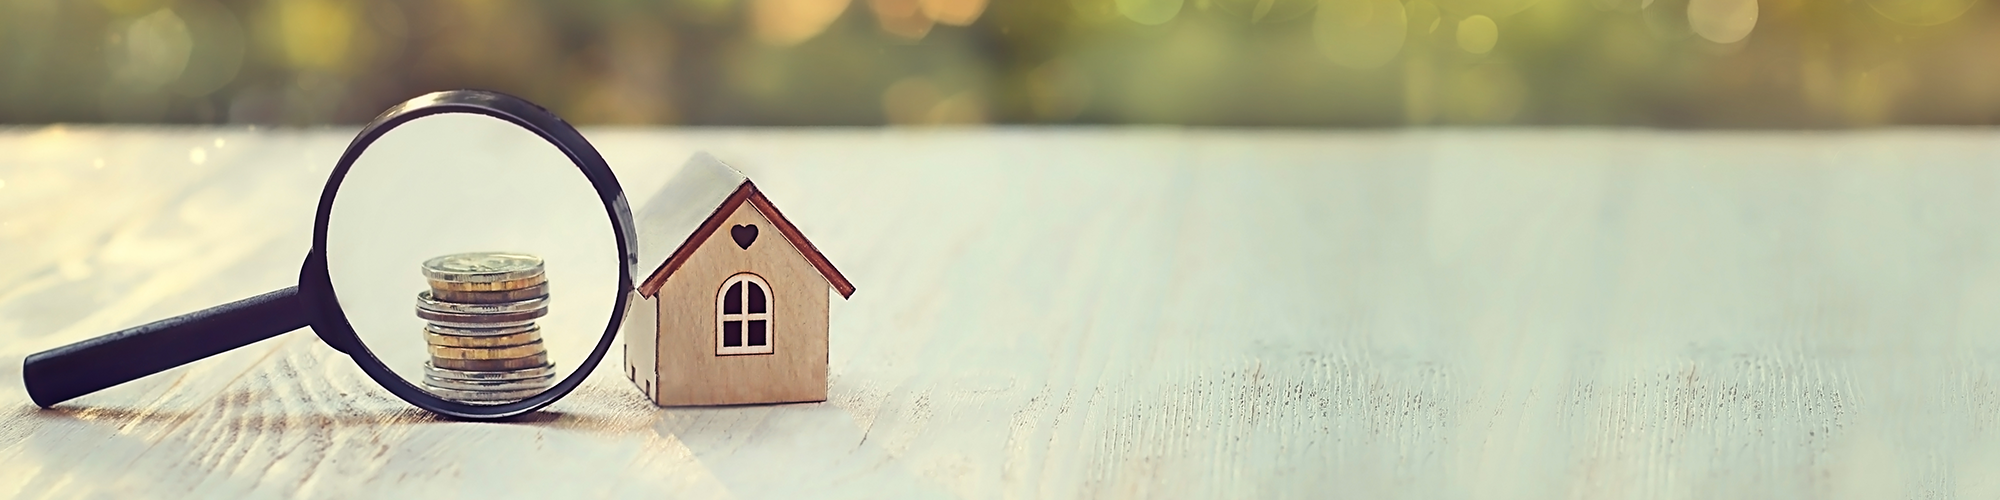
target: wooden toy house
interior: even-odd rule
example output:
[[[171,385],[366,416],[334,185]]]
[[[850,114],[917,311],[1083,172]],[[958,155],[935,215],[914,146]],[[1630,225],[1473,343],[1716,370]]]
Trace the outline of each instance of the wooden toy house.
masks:
[[[639,300],[634,301],[625,323],[625,360],[629,378],[655,403],[662,406],[711,405],[825,401],[827,392],[829,287],[846,299],[856,290],[746,176],[706,153],[697,153],[638,214],[640,266],[653,269],[638,286]]]

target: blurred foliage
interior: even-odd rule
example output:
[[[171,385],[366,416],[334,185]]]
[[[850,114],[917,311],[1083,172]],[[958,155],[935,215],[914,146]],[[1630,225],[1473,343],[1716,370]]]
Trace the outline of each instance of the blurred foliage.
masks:
[[[1692,127],[1829,127],[1888,124],[1994,124],[2000,115],[2000,11],[1973,0],[145,0],[0,0],[0,123],[117,122],[312,124],[362,122],[395,102],[439,88],[485,88],[526,96],[579,123],[827,125],[1007,123],[1142,123],[1267,126],[1381,126],[1438,124],[1554,124]]]

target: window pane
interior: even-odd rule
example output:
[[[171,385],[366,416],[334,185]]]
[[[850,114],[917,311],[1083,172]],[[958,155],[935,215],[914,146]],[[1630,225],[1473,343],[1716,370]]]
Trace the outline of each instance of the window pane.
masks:
[[[766,320],[754,320],[749,322],[747,345],[754,346],[761,346],[768,345],[766,333]]]
[[[763,287],[753,282],[744,282],[749,288],[749,293],[748,298],[749,304],[746,312],[751,313],[764,313],[768,312],[766,308],[766,299]]]
[[[742,313],[742,294],[743,282],[737,282],[729,286],[723,300],[723,312],[726,314],[738,314]]]
[[[723,324],[723,347],[739,347],[743,345],[742,340],[742,321],[725,321]]]

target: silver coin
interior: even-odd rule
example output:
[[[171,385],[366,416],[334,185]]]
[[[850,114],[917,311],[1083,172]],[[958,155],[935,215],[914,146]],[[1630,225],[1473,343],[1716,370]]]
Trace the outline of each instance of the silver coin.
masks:
[[[524,320],[497,322],[464,322],[430,319],[429,326],[434,326],[453,329],[471,330],[476,329],[506,329],[536,326],[534,318]]]
[[[533,389],[502,391],[471,391],[445,388],[433,386],[426,382],[425,389],[435,395],[445,399],[471,403],[500,403],[516,401],[541,393],[545,389]]]
[[[518,280],[543,274],[543,260],[535,255],[498,252],[471,252],[441,256],[427,260],[422,265],[423,274],[429,279],[456,282],[496,282]]]
[[[438,368],[427,361],[424,366],[427,378],[431,378],[464,381],[501,381],[530,379],[540,377],[551,377],[556,374],[555,367],[553,363],[523,369],[503,371],[473,371]]]
[[[428,323],[425,328],[430,332],[445,335],[474,337],[505,336],[540,330],[533,320],[522,324],[500,327],[491,327],[487,325],[476,327],[457,327],[441,325],[434,323]]]
[[[467,381],[426,377],[424,383],[430,387],[456,390],[490,392],[498,392],[522,390],[546,390],[554,385],[555,380],[552,374],[540,378],[499,381]]]
[[[448,312],[431,310],[420,307],[416,308],[416,315],[420,318],[430,321],[450,326],[477,325],[483,324],[516,323],[533,320],[544,316],[548,313],[545,302],[542,307],[523,311],[481,314]]]
[[[546,308],[549,299],[546,295],[518,301],[498,303],[463,303],[434,300],[430,290],[419,291],[417,308],[439,312],[479,315],[487,315],[526,312]]]

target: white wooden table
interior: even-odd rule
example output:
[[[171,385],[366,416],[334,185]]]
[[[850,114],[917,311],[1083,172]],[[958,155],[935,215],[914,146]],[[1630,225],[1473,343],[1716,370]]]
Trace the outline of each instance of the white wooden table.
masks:
[[[18,367],[25,354],[291,284],[308,245],[316,194],[352,131],[48,127],[0,132],[0,497],[675,498],[1998,498],[2000,487],[2000,136],[1990,131],[1910,130],[1846,133],[1677,133],[1630,131],[1233,132],[1164,129],[836,130],[585,130],[612,162],[637,205],[697,148],[738,162],[861,290],[832,304],[831,400],[823,404],[655,409],[621,378],[615,356],[576,393],[521,423],[467,423],[437,419],[379,390],[351,362],[303,330],[42,411],[25,398]]]

